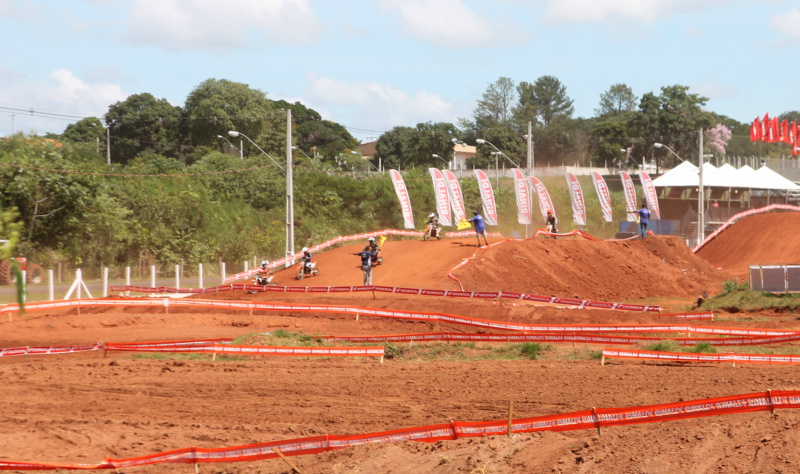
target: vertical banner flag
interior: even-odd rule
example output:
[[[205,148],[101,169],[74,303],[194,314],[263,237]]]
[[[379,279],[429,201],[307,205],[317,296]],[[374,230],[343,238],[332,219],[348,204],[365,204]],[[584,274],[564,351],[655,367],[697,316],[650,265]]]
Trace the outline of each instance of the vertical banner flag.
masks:
[[[592,172],[591,174],[595,189],[598,195],[605,222],[612,222],[612,210],[610,194],[607,184],[599,172]]]
[[[750,138],[752,142],[760,141],[761,137],[761,126],[759,122],[759,118],[757,116],[750,128]]]
[[[637,218],[636,210],[637,211],[636,195],[634,183],[628,173],[624,171],[619,172],[621,179],[625,198],[626,206],[627,221],[631,222],[635,222]]]
[[[770,120],[767,112],[764,117],[761,123],[761,136],[760,140],[764,142],[768,141],[768,135],[769,131],[768,130],[770,122]]]
[[[640,179],[643,188],[643,192],[648,209],[655,214],[656,219],[660,219],[660,215],[656,190],[650,177],[644,171],[640,171],[639,174]]]
[[[490,181],[485,173],[482,170],[476,169],[474,171],[477,179],[483,207],[483,213],[484,220],[487,225],[498,225],[497,220],[497,211],[493,192]]]
[[[527,225],[531,223],[531,199],[529,193],[527,182],[524,175],[520,169],[516,168],[512,169],[516,194],[516,199],[518,211],[518,223]]]
[[[550,196],[542,182],[537,178],[531,176],[527,178],[537,195],[541,214],[543,220],[546,220],[547,211],[551,211],[555,215],[556,215]]]
[[[415,229],[414,222],[409,195],[403,179],[399,172],[397,170],[391,169],[389,172],[398,198],[400,203],[404,222],[404,227],[407,229]]]
[[[436,204],[440,224],[444,226],[452,226],[450,205],[447,186],[442,172],[436,168],[429,168],[429,169],[433,182]]]
[[[573,214],[573,221],[576,226],[586,225],[586,213],[584,200],[580,184],[576,177],[571,173],[567,172],[566,177],[567,183],[570,191]]]
[[[452,171],[448,170],[442,170],[447,184],[450,201],[452,206],[453,218],[454,223],[459,222],[464,219],[466,219],[466,214],[463,197],[458,180]]]

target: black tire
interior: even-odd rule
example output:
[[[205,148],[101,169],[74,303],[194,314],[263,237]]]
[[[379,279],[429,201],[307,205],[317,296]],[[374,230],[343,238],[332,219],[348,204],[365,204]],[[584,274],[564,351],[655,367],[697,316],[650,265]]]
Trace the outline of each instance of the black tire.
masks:
[[[11,268],[11,264],[9,260],[2,260],[0,263],[0,285],[7,285],[11,284],[12,280]]]
[[[303,271],[301,270],[300,270],[297,275],[297,280],[302,280],[304,277]]]
[[[28,284],[38,284],[43,283],[45,279],[45,275],[44,270],[40,265],[36,264],[32,264],[28,266],[26,274],[26,279]]]
[[[254,294],[258,292],[255,290],[249,290],[248,293],[250,294]]]
[[[315,269],[312,269],[312,273],[314,276],[318,276],[319,274],[319,270],[317,268],[313,268]]]
[[[426,232],[424,236],[424,240],[427,241],[429,240],[429,233]]]

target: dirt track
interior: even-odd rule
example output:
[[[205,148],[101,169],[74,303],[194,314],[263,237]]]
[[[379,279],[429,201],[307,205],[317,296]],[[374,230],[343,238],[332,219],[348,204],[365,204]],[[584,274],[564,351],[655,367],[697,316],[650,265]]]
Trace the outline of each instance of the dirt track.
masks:
[[[692,364],[614,361],[601,367],[598,361],[571,360],[572,351],[600,350],[603,346],[558,345],[544,359],[535,361],[452,361],[337,359],[258,357],[237,361],[182,361],[133,358],[125,354],[22,357],[0,359],[0,460],[94,463],[107,457],[124,458],[190,446],[222,447],[324,434],[364,433],[447,422],[504,419],[511,400],[516,418],[604,407],[633,406],[773,390],[800,390],[800,376],[795,366]],[[351,473],[456,473],[551,473],[800,472],[800,414],[786,410],[773,417],[767,412],[604,429],[602,436],[593,430],[459,440],[429,444],[406,442],[375,445],[292,459],[304,472]],[[506,243],[483,250],[454,274],[468,290],[502,290],[601,300],[659,303],[683,310],[702,288],[713,293],[731,275],[688,251],[679,239],[662,237],[630,242],[596,242],[566,239]],[[314,334],[357,335],[472,330],[462,327],[363,317],[308,313],[246,313],[110,308],[91,311],[58,311],[35,313],[0,322],[0,346],[42,345],[233,337],[279,329]],[[681,323],[638,313],[410,296],[361,293],[326,296],[269,294],[270,300],[345,304],[449,313],[494,320],[550,324]],[[471,239],[438,242],[392,241],[385,245],[385,264],[375,269],[375,284],[458,290],[458,283],[447,276],[448,270],[476,252]],[[301,281],[307,285],[360,285],[358,244],[315,255],[322,275]],[[719,315],[710,325],[799,329],[796,314]],[[200,465],[200,473],[289,473],[291,468],[279,459],[260,462]],[[152,473],[190,472],[192,466],[156,465],[125,470]],[[266,299],[267,295],[220,294],[219,298]],[[278,282],[296,285],[289,270],[277,275]]]

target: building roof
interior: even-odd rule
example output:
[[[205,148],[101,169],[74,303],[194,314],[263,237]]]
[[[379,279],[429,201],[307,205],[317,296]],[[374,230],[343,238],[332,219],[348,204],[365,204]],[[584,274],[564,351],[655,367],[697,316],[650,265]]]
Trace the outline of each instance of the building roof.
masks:
[[[800,190],[800,187],[767,167],[762,167],[757,171],[746,165],[737,170],[733,166],[726,164],[718,168],[709,163],[703,163],[703,187],[743,188],[748,189],[775,190]],[[699,187],[699,173],[697,167],[687,162],[684,162],[652,181],[655,187]]]

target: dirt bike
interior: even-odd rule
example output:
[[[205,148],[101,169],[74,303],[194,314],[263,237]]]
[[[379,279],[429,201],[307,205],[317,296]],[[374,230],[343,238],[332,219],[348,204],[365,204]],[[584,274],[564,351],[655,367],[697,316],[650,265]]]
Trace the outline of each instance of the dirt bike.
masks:
[[[297,279],[302,280],[306,276],[315,276],[319,275],[319,271],[316,267],[316,262],[301,262],[298,267]]]
[[[374,256],[371,258],[372,264],[373,266],[380,265],[383,261],[380,250],[376,251],[378,252],[374,252]]]
[[[432,238],[436,238],[437,240],[441,240],[441,228],[437,225],[431,225],[429,224],[424,235],[424,240],[427,241]]]
[[[557,234],[558,232],[557,228],[555,224],[549,224],[547,225],[546,226],[546,230],[549,232],[553,234]],[[555,239],[558,237],[554,236],[545,236],[545,238],[551,238]]]
[[[267,286],[277,286],[277,283],[273,283],[274,275],[256,275],[253,282],[253,285],[258,285],[266,287]],[[258,292],[258,290],[249,290],[249,294],[254,294]]]

